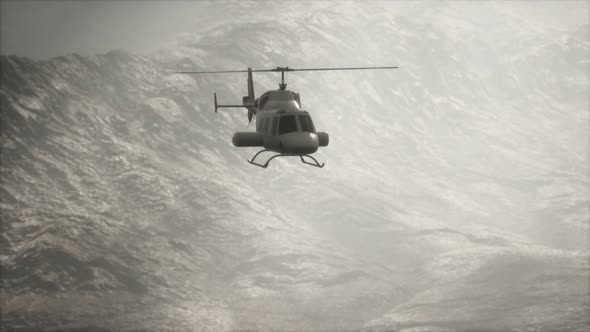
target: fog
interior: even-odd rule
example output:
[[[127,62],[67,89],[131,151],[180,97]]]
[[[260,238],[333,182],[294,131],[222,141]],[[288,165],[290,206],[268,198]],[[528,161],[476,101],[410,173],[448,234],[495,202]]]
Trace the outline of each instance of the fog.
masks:
[[[588,2],[255,2],[2,2],[2,100],[1,209],[2,325],[11,328],[51,329],[306,330],[587,330],[590,326],[589,264],[590,186],[590,99]],[[311,113],[317,130],[330,132],[330,145],[313,155],[327,165],[322,169],[308,167],[295,158],[278,158],[265,170],[246,163],[257,149],[232,146],[233,132],[249,130],[245,109],[224,109],[214,114],[211,95],[216,91],[220,103],[236,104],[247,91],[244,74],[197,76],[172,74],[178,70],[220,70],[287,66],[295,68],[392,65],[401,67],[391,71],[288,73],[288,88],[300,93],[303,107]],[[254,74],[256,95],[277,87],[278,77],[273,73]]]
[[[107,1],[85,2],[56,0],[50,1],[9,1],[0,2],[1,49],[3,54],[13,54],[37,58],[47,58],[72,53],[88,55],[107,52],[114,49],[124,49],[134,53],[146,54],[154,51],[173,40],[179,34],[203,32],[215,25],[233,21],[252,22],[269,19],[280,19],[310,11],[308,2],[239,1],[204,1],[195,2],[187,1]],[[523,24],[533,29],[553,28],[558,29],[572,29],[588,20],[588,4],[583,1],[544,1],[540,3],[531,3],[527,1],[512,1],[508,2],[492,2],[482,5],[456,2],[461,9],[456,14],[464,19],[481,24],[489,24],[498,19],[497,14],[490,15],[486,7],[491,5],[502,14],[521,18]],[[422,2],[429,5],[420,7],[412,2],[380,2],[389,10],[395,11],[398,16],[422,16],[419,10],[436,11],[437,2]],[[314,4],[313,8],[335,6],[325,2]],[[358,2],[340,1],[341,6],[358,5]]]

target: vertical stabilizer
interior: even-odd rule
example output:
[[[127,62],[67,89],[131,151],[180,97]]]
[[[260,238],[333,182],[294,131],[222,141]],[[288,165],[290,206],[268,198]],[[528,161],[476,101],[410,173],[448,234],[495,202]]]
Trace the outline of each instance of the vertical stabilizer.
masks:
[[[253,82],[252,73],[252,69],[250,68],[248,68],[248,79],[247,83],[248,87],[248,97],[251,99],[255,99],[254,87]]]
[[[248,120],[249,124],[252,124],[253,119],[256,113],[256,109],[255,104],[256,100],[255,97],[253,81],[252,74],[252,69],[248,67],[248,78],[247,82],[248,92],[248,96],[244,96],[243,99],[243,104],[246,109],[248,109]]]

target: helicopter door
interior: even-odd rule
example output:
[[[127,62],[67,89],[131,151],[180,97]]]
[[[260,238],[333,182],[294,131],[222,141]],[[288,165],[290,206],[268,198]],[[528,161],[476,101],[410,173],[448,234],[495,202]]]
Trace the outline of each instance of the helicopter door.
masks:
[[[267,117],[265,120],[264,133],[266,135],[273,135],[272,130],[272,119]]]
[[[277,134],[278,121],[279,119],[278,117],[274,117],[272,120],[272,125],[270,134],[274,136]]]
[[[257,131],[259,131],[266,135],[267,134],[268,120],[267,118],[263,118],[265,119],[261,119],[259,128],[257,128]]]
[[[271,118],[266,118],[267,123],[265,127],[266,129],[264,132],[264,145],[265,149],[270,149],[272,150],[279,149],[280,145],[280,140],[277,136],[277,132],[279,120],[279,116],[274,116]]]

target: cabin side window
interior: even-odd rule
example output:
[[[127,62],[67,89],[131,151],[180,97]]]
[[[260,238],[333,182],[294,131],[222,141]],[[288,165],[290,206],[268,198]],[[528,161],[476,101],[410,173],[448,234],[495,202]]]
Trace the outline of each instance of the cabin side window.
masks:
[[[288,134],[286,133],[294,132],[298,131],[296,120],[296,116],[292,115],[286,115],[281,117],[280,116],[279,129],[279,135]]]

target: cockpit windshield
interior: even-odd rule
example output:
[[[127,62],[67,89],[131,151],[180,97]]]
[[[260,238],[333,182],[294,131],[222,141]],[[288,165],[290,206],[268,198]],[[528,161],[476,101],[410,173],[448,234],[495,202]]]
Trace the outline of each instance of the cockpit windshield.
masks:
[[[257,105],[259,109],[264,109],[267,104],[272,105],[269,107],[281,108],[290,107],[286,105],[292,105],[296,109],[300,109],[299,95],[291,91],[285,90],[274,90],[264,93],[257,101]]]
[[[292,132],[296,132],[298,130],[296,120],[296,116],[292,115],[285,115],[280,117],[279,126],[279,130],[278,134],[281,135]]]
[[[309,115],[284,115],[280,117],[278,125],[278,135],[282,135],[287,133],[301,131],[301,132],[316,133],[314,125],[312,120]],[[297,120],[300,123],[298,128]]]
[[[301,129],[303,132],[316,133],[315,128],[313,123],[311,117],[307,116],[298,116],[300,124],[301,124]]]

